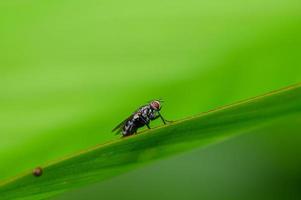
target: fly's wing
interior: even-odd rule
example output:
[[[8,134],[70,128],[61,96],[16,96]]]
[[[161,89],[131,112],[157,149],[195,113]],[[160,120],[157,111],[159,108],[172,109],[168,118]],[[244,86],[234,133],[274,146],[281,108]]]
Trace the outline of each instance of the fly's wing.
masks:
[[[116,134],[120,133],[123,127],[126,123],[128,121],[132,119],[134,115],[134,112],[133,114],[124,120],[113,129],[112,132],[118,131],[116,133]]]

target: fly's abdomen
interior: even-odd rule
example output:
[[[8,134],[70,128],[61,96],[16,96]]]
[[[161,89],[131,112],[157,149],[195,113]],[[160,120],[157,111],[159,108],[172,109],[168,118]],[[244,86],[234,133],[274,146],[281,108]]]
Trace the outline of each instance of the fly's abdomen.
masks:
[[[122,134],[126,136],[127,135],[133,134],[132,133],[135,125],[133,119],[132,119],[128,121],[127,121],[124,126],[122,130]]]

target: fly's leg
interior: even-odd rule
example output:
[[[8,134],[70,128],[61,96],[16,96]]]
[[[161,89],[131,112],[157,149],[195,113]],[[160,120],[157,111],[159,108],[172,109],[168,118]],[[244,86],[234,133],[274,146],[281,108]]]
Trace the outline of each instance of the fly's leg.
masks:
[[[166,122],[170,123],[174,122],[169,120],[164,119],[164,118],[159,111],[157,113],[159,114],[153,119],[161,118],[162,122],[165,124],[166,124]]]
[[[148,122],[141,116],[140,117],[140,118],[147,127],[149,129],[151,129]]]
[[[153,118],[153,120],[155,120],[159,118],[161,118],[161,120],[162,120],[164,124],[166,124],[165,120],[159,115]]]
[[[133,134],[137,134],[137,130],[138,128],[134,126],[133,126],[131,130],[131,136]]]
[[[166,121],[165,120],[159,111],[158,112],[158,116],[160,117],[164,124],[166,124]]]

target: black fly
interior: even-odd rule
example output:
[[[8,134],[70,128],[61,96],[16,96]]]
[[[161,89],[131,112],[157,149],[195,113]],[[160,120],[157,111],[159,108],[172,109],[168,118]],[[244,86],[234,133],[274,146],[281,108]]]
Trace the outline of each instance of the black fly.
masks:
[[[166,121],[162,116],[159,111],[161,110],[161,101],[159,100],[154,100],[149,103],[149,104],[142,106],[138,109],[135,112],[122,122],[113,129],[112,132],[117,131],[117,134],[121,132],[123,136],[129,136],[135,134],[139,128],[144,126],[146,125],[150,130],[149,122],[158,118],[162,118],[161,119],[165,125]]]

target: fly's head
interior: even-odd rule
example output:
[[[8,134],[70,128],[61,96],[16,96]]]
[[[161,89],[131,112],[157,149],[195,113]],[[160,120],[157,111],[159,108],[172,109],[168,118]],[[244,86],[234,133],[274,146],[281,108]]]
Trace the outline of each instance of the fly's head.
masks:
[[[161,101],[157,100],[154,100],[150,102],[150,106],[153,110],[158,111],[162,110],[161,109]]]

